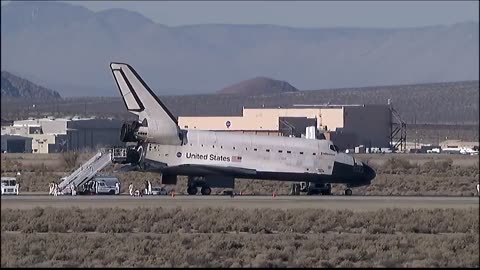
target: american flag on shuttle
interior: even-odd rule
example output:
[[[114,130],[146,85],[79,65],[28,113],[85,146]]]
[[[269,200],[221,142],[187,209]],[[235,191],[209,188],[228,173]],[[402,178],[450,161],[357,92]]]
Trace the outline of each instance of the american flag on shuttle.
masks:
[[[242,161],[242,157],[240,156],[232,156],[232,162],[241,162]]]

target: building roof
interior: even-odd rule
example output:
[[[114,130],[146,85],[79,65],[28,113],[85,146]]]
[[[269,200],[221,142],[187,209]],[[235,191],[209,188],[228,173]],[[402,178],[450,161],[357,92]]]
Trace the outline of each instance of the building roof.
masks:
[[[30,140],[30,141],[34,138],[28,137],[23,136],[15,135],[2,134],[1,137],[3,139],[9,139],[26,140]]]
[[[324,104],[296,104],[281,106],[245,106],[242,108],[247,109],[311,109],[320,108],[318,109],[327,108],[332,108],[353,107],[369,107],[376,106],[387,107],[390,105],[384,104],[331,104],[328,103]]]
[[[106,129],[107,128],[111,129],[112,128],[121,128],[123,121],[114,119],[82,119],[75,121],[71,121],[67,123],[67,127],[70,129],[92,128]]]

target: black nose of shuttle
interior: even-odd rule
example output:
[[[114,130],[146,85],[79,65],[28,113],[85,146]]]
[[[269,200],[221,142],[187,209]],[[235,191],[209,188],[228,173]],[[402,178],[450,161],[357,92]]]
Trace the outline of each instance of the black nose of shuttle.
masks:
[[[374,170],[369,166],[365,164],[363,164],[363,170],[365,179],[369,181],[373,180],[376,176],[376,174]]]

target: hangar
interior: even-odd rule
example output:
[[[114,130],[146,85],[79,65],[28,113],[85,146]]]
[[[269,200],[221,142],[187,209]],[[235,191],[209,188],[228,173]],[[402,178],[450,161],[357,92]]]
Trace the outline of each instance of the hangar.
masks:
[[[246,133],[275,136],[291,136],[300,137],[305,136],[305,127],[310,126],[315,126],[318,132],[317,138],[324,138],[332,140],[341,150],[352,149],[357,146],[362,145],[368,148],[374,147],[383,148],[389,148],[394,135],[393,129],[394,125],[393,113],[390,105],[370,105],[360,104],[358,105],[296,105],[284,108],[243,108],[242,116],[182,116],[178,118],[179,126],[183,128]]]
[[[1,135],[1,152],[4,153],[31,153],[32,151],[32,138],[22,136],[10,135]]]
[[[109,119],[81,118],[62,118],[56,119],[51,117],[47,118],[33,119],[13,121],[13,125],[7,126],[2,126],[1,130],[2,138],[2,151],[3,149],[3,137],[7,135],[21,137],[26,137],[30,138],[30,152],[35,153],[49,153],[62,152],[72,150],[84,150],[88,148],[92,149],[97,147],[120,146],[125,145],[120,140],[119,136],[121,128],[123,122],[119,120]]]

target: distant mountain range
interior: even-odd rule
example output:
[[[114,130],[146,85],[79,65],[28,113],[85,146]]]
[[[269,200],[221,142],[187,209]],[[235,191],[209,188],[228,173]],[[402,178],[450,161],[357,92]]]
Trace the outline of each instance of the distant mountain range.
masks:
[[[117,90],[109,68],[109,62],[129,62],[155,91],[162,95],[213,93],[229,85],[249,78],[266,77],[287,81],[301,90],[338,88],[474,80],[479,80],[479,22],[468,22],[445,26],[441,25],[425,27],[389,29],[371,28],[347,28],[343,27],[307,29],[268,25],[199,25],[172,27],[158,24],[138,13],[119,9],[114,9],[97,12],[79,6],[61,2],[28,1],[24,2],[13,1],[1,7],[2,68],[46,87],[58,90],[64,96],[117,96]]]
[[[62,99],[59,93],[53,90],[42,87],[22,78],[16,76],[6,71],[1,71],[1,96],[2,100],[5,99],[18,98],[32,100],[43,100]]]
[[[299,90],[294,87],[287,82],[282,81],[264,77],[257,77],[252,79],[243,81],[224,88],[216,93],[225,94],[253,95],[274,94],[288,92],[295,92]]]

